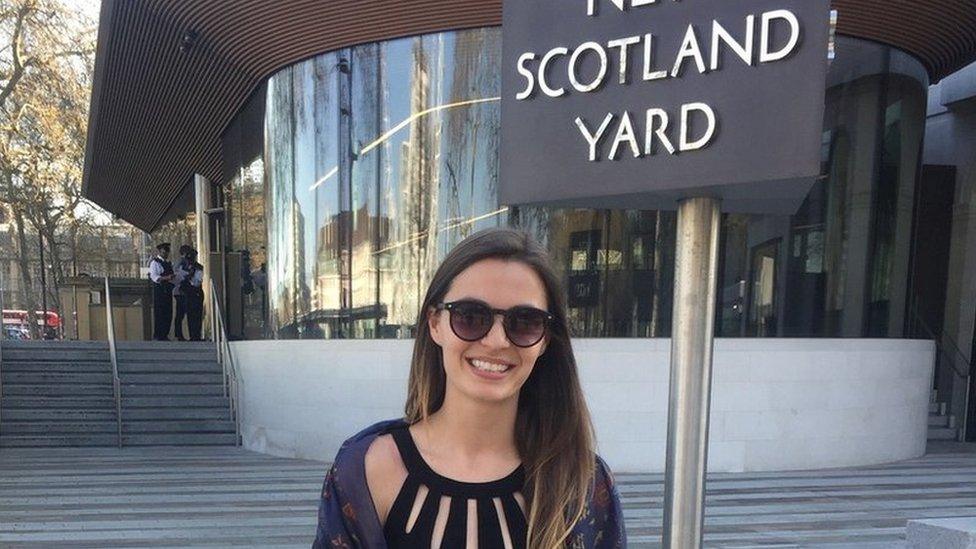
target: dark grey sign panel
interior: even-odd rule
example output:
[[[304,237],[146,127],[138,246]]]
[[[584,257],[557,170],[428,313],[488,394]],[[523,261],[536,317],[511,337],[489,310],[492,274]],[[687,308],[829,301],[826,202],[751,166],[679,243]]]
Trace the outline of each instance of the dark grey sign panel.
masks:
[[[829,0],[507,0],[504,5],[502,126],[500,203],[511,205],[539,203],[624,208],[670,207],[680,197],[702,195],[722,197],[725,211],[781,212],[794,208],[821,170],[821,150],[829,29]]]

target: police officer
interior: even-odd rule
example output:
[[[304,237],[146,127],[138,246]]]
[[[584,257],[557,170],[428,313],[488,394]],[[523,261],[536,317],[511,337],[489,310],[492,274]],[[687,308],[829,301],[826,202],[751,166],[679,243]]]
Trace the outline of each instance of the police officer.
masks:
[[[201,341],[201,336],[204,298],[203,285],[203,266],[196,261],[198,251],[191,249],[186,256],[184,275],[181,288],[185,301],[189,335],[190,341]]]
[[[160,243],[157,247],[157,254],[150,260],[149,269],[149,277],[153,286],[153,296],[154,328],[153,339],[159,341],[168,341],[170,328],[173,316],[173,282],[175,275],[172,263],[168,261],[170,250],[170,243]]]
[[[174,267],[175,277],[173,281],[174,287],[173,294],[176,304],[174,324],[174,332],[175,338],[179,341],[185,341],[183,334],[183,322],[186,317],[186,296],[183,291],[183,282],[190,263],[187,257],[188,253],[192,250],[191,246],[184,244],[179,248],[180,259]]]

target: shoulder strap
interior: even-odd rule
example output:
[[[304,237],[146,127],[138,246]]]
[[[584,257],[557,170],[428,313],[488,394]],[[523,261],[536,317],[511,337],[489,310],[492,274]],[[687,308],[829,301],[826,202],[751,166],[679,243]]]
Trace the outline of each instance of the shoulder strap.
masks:
[[[424,463],[419,451],[409,431],[408,426],[403,426],[392,430],[390,432],[396,444],[405,467],[410,474],[415,474],[424,469]]]

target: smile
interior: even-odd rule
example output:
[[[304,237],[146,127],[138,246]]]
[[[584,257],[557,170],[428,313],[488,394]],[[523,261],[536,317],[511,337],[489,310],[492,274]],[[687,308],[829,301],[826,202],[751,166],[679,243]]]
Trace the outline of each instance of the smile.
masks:
[[[492,361],[481,359],[469,359],[466,360],[474,369],[481,372],[499,374],[503,374],[515,367],[514,365],[507,363]]]

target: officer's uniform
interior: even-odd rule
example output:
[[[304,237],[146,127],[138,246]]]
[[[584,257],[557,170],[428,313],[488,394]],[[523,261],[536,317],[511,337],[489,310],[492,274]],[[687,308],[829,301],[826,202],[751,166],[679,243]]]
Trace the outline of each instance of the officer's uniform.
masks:
[[[189,267],[186,274],[186,279],[183,284],[186,303],[186,322],[190,332],[190,341],[200,341],[201,332],[203,327],[203,266],[195,261],[191,257]]]
[[[153,336],[154,340],[168,340],[173,317],[173,285],[171,281],[174,272],[172,263],[158,255],[151,259],[149,267],[149,277],[152,282],[153,288],[154,329]],[[162,250],[164,246],[168,251],[169,245],[161,245],[156,248]]]
[[[174,266],[175,277],[173,281],[174,286],[173,295],[176,304],[174,323],[174,334],[177,340],[184,340],[183,333],[183,321],[187,317],[186,294],[183,289],[185,285],[184,283],[188,268],[190,264],[189,260],[184,257]]]
[[[180,265],[182,280],[180,290],[185,301],[186,313],[190,341],[201,341],[204,296],[203,289],[203,266],[195,261],[196,252],[192,251]]]

